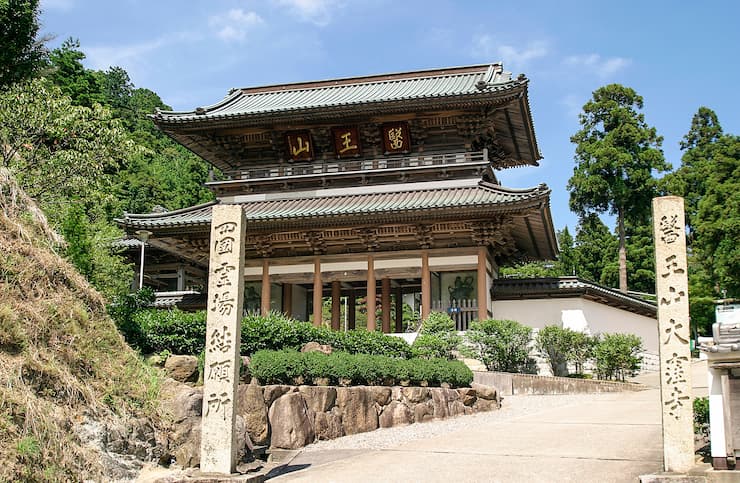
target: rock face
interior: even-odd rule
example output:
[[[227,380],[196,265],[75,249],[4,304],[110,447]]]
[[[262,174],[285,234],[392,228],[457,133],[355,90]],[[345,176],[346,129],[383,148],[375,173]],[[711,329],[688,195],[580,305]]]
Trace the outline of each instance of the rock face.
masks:
[[[334,439],[345,435],[371,431],[376,429],[418,423],[482,411],[494,410],[500,408],[500,400],[494,387],[478,385],[474,388],[449,389],[445,388],[361,386],[347,387],[319,386],[258,385],[254,379],[250,384],[240,384],[237,399],[237,428],[239,436],[239,451],[241,455],[249,448],[248,437],[255,444],[287,449],[297,449],[318,440]],[[163,397],[168,403],[172,424],[168,439],[164,445],[165,451],[160,459],[166,462],[173,460],[182,467],[190,467],[199,465],[202,400],[202,389],[168,379],[162,389]],[[131,440],[151,440],[150,434],[145,427],[124,431],[137,436],[121,436],[127,446]]]
[[[179,382],[191,382],[193,383],[198,381],[198,362],[197,357],[185,355],[170,355],[165,362],[164,369],[168,376]]]
[[[365,386],[356,386],[354,387],[343,387],[337,388],[337,406],[340,411],[345,434],[355,434],[374,430],[378,428],[378,413],[375,406],[374,393]]]
[[[294,449],[299,448],[311,443],[315,440],[315,433],[312,420],[310,420],[306,404],[299,392],[290,392],[276,399],[269,410],[269,420],[271,428],[271,445],[279,448]]]
[[[263,445],[268,443],[269,439],[269,424],[267,406],[264,399],[263,388],[255,383],[252,383],[244,385],[240,385],[238,391],[238,399],[237,414],[244,419],[245,429],[254,444]]]

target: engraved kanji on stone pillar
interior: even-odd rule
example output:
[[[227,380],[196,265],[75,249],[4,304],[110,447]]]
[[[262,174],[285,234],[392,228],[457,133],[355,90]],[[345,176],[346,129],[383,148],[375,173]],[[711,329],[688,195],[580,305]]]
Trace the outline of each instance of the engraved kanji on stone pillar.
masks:
[[[656,268],[656,291],[658,303],[658,316],[664,460],[665,471],[686,472],[694,466],[693,413],[691,387],[691,360],[689,338],[689,315],[685,228],[683,197],[667,196],[653,199],[653,216]]]
[[[235,471],[237,453],[235,423],[236,411],[236,394],[239,377],[241,319],[243,314],[243,297],[244,287],[243,270],[245,259],[245,218],[240,205],[215,205],[212,212],[210,258],[208,284],[208,300],[203,395],[201,451],[201,472],[229,474]]]

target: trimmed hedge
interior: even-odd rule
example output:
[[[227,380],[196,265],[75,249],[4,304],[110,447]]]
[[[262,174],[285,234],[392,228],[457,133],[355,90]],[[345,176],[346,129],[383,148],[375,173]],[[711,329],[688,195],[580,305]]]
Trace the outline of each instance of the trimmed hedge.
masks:
[[[278,313],[271,313],[266,316],[249,315],[243,319],[241,337],[241,354],[250,355],[260,350],[277,350],[290,349],[299,350],[306,343],[312,341],[331,345],[335,350],[356,354],[385,355],[398,358],[411,358],[411,347],[401,338],[386,335],[379,332],[370,332],[361,329],[344,332],[336,332],[324,327],[314,327],[311,323],[297,321]],[[165,310],[145,309],[135,312],[131,318],[137,337],[136,345],[143,353],[152,353],[166,351],[176,354],[185,354],[196,355],[203,351],[205,344],[206,320],[206,311],[184,312],[177,309]]]
[[[335,352],[329,355],[318,352],[302,353],[290,350],[276,351],[261,350],[252,355],[250,366],[250,373],[263,384],[292,384],[299,380],[309,385],[318,378],[327,378],[330,384],[375,385],[395,385],[407,380],[412,386],[426,383],[430,386],[439,386],[445,382],[452,387],[469,386],[473,379],[473,372],[460,361],[450,361],[443,359],[399,359],[390,357],[364,354],[350,354],[343,352]]]

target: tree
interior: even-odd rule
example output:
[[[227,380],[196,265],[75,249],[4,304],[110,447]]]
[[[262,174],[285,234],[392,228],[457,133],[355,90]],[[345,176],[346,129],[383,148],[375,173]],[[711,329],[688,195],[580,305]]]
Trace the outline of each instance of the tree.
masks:
[[[615,334],[605,334],[596,344],[594,351],[597,373],[600,379],[613,379],[623,381],[627,375],[633,375],[640,367],[643,358],[638,354],[643,350],[641,338],[633,334],[625,334],[617,333]]]
[[[574,173],[568,183],[571,209],[581,215],[591,212],[608,212],[617,216],[619,247],[619,289],[627,291],[627,268],[625,222],[627,218],[641,222],[649,216],[650,202],[656,191],[656,182],[652,172],[663,172],[671,168],[665,161],[660,147],[662,140],[654,128],[648,126],[639,110],[643,108],[643,99],[632,89],[615,83],[595,90],[592,99],[583,106],[583,113],[578,117],[582,128],[570,139],[576,146]]]
[[[711,150],[712,167],[707,177],[705,193],[698,205],[698,214],[696,224],[696,236],[691,246],[716,287],[716,291],[723,296],[734,297],[740,296],[740,230],[740,136],[725,135],[713,143]]]
[[[38,30],[39,0],[0,0],[0,46],[0,89],[7,87],[14,83],[23,81],[32,78],[44,63],[46,52],[44,45],[46,38],[37,39]]]
[[[462,352],[469,356],[480,360],[488,370],[519,373],[520,372],[530,373],[535,372],[534,362],[529,356],[529,345],[532,329],[512,320],[489,320],[473,322],[465,335],[466,345],[462,348]]]
[[[549,325],[539,330],[535,339],[535,343],[537,350],[548,360],[553,376],[568,376],[567,364],[570,358],[569,353],[573,343],[575,331],[567,328],[562,328],[556,325]]]
[[[80,49],[80,41],[69,37],[61,46],[51,51],[49,58],[52,70],[49,77],[53,83],[57,85],[65,95],[69,96],[75,105],[90,107],[95,103],[103,103],[105,98],[103,93],[103,89],[99,82],[99,77],[92,71],[85,68],[81,62],[87,57]]]
[[[567,225],[563,230],[557,233],[559,249],[558,263],[562,272],[567,275],[576,275],[576,268],[578,264],[577,257],[577,253],[574,244],[574,238],[569,232]]]
[[[128,155],[137,151],[137,147],[128,140],[119,123],[113,119],[109,110],[98,105],[88,108],[75,105],[55,87],[40,78],[27,83],[17,84],[0,94],[0,147],[0,166],[9,168],[23,189],[43,206],[53,202],[63,202],[69,199],[107,195],[99,189],[107,181],[104,175],[105,169],[112,164],[122,164]]]
[[[577,276],[610,286],[614,286],[605,276],[605,270],[612,262],[616,262],[617,242],[616,238],[595,213],[590,213],[580,217],[576,233],[575,246],[577,261]]]

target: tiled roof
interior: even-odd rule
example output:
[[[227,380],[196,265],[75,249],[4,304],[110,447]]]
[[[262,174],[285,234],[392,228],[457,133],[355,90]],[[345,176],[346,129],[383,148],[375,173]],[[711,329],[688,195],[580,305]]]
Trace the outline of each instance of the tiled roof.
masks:
[[[216,104],[191,111],[159,111],[153,116],[156,123],[175,124],[208,120],[221,120],[336,107],[368,105],[398,101],[451,99],[469,97],[490,98],[491,93],[510,90],[526,85],[527,81],[524,77],[512,81],[510,73],[504,72],[501,64],[491,64],[404,73],[271,86],[255,88],[233,89],[226,98]]]
[[[483,182],[471,185],[452,182],[440,188],[416,189],[407,184],[404,191],[382,191],[376,192],[359,189],[355,190],[349,189],[343,190],[346,194],[327,196],[320,196],[321,190],[314,196],[259,200],[240,202],[249,221],[287,221],[300,219],[348,216],[365,216],[393,213],[480,207],[495,208],[501,212],[514,211],[523,204],[547,203],[550,189],[543,185],[528,189],[511,189]],[[147,214],[125,214],[124,218],[117,220],[121,225],[131,228],[164,228],[210,224],[211,208],[216,202],[205,204],[167,213]]]
[[[494,300],[531,299],[576,296],[583,296],[601,301],[606,304],[655,318],[657,314],[657,308],[655,304],[602,285],[573,276],[564,277],[530,278],[511,278],[494,280],[492,291]]]

